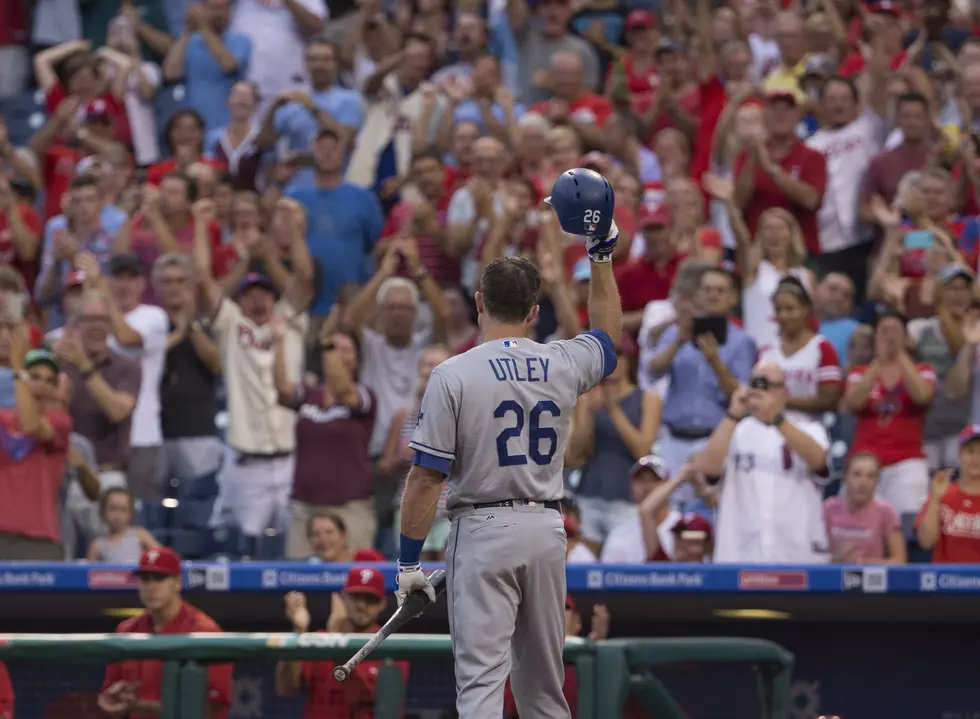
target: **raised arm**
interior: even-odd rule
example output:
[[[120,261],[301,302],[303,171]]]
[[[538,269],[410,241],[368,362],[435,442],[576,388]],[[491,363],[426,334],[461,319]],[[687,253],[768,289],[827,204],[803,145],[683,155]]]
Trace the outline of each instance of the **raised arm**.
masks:
[[[382,258],[376,273],[358,292],[352,299],[343,315],[341,325],[345,330],[360,334],[366,325],[375,307],[375,302],[378,290],[384,281],[395,274],[400,246],[399,241],[395,240],[390,244],[385,254]]]
[[[87,40],[72,40],[47,49],[35,55],[33,62],[35,78],[39,88],[47,94],[58,81],[56,66],[74,53],[85,52],[91,49],[91,43]]]
[[[591,241],[589,249],[591,265],[591,276],[589,285],[588,312],[591,329],[606,331],[614,345],[618,346],[621,336],[623,317],[620,298],[611,262],[612,253],[619,236],[618,227],[613,223],[605,242]],[[603,251],[603,247],[608,247],[608,255]]]
[[[192,207],[192,213],[194,220],[194,242],[193,255],[201,289],[201,298],[203,302],[203,308],[207,317],[212,320],[216,315],[224,295],[221,286],[214,278],[212,268],[211,238],[209,230],[210,224],[216,216],[215,203],[211,200],[198,200]]]

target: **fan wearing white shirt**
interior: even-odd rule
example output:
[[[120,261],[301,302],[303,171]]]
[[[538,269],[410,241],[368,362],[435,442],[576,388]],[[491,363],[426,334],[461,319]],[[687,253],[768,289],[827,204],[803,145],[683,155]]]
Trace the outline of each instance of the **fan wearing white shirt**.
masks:
[[[828,562],[830,557],[822,504],[827,467],[829,439],[822,423],[797,415],[790,421],[784,413],[787,396],[785,375],[780,367],[770,363],[759,363],[754,367],[750,387],[740,387],[732,396],[728,412],[714,432],[700,458],[700,467],[709,476],[724,476],[720,488],[714,559],[715,563],[771,564]]]
[[[77,263],[87,280],[105,296],[112,329],[108,344],[112,351],[138,361],[142,371],[140,388],[132,418],[130,439],[131,453],[127,470],[128,486],[135,500],[158,501],[162,498],[165,465],[161,424],[159,387],[164,364],[169,326],[167,315],[161,308],[140,303],[147,286],[142,261],[134,252],[111,255],[108,264],[108,277],[101,276],[98,260],[91,253],[80,256]]]
[[[838,271],[848,275],[858,288],[866,285],[867,257],[871,251],[870,244],[873,238],[859,231],[860,191],[871,160],[881,149],[885,138],[886,124],[884,120],[888,113],[887,66],[872,59],[868,71],[868,93],[865,100],[853,80],[841,77],[830,77],[822,87],[820,99],[822,126],[805,144],[824,155],[827,166],[827,186],[818,215],[821,254],[817,259],[823,272]]]
[[[648,455],[639,459],[630,470],[633,496],[640,508],[636,517],[614,527],[605,540],[600,556],[601,563],[639,564],[651,561],[673,561],[675,547],[673,527],[682,517],[681,513],[669,508],[669,496],[682,484],[688,481],[692,475],[684,471],[672,480],[665,461],[655,455]]]

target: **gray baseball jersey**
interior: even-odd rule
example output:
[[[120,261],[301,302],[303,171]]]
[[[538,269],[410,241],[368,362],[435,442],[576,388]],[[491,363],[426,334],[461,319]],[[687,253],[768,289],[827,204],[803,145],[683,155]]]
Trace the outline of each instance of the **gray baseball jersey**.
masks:
[[[410,447],[416,451],[415,463],[436,470],[448,476],[447,508],[510,499],[557,500],[563,496],[562,467],[572,411],[580,395],[587,392],[616,368],[617,357],[608,333],[595,329],[568,340],[542,344],[523,338],[490,341],[444,362],[435,369],[428,382]]]

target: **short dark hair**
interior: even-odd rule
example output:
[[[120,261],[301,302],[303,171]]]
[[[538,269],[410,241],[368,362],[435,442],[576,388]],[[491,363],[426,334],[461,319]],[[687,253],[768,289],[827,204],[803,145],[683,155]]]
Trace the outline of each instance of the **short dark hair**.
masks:
[[[732,272],[722,267],[716,266],[712,266],[705,269],[702,273],[699,280],[699,287],[703,282],[704,278],[712,274],[724,277],[733,289],[737,288],[737,282]]]
[[[402,41],[402,48],[406,47],[411,41],[428,45],[434,49],[436,43],[432,36],[423,32],[412,31],[404,34]]]
[[[433,147],[428,147],[413,154],[411,162],[413,164],[418,161],[427,159],[437,161],[441,166],[443,163],[443,156],[437,148]]]
[[[926,97],[921,93],[915,91],[911,91],[902,94],[898,97],[896,105],[896,113],[905,104],[920,104],[925,111],[929,112],[929,103]]]
[[[71,181],[69,188],[70,190],[83,189],[81,188],[91,187],[97,190],[100,188],[97,180],[92,174],[84,173],[77,176]]]
[[[823,99],[827,89],[832,83],[846,86],[850,91],[855,102],[859,102],[860,98],[860,94],[857,85],[853,79],[839,75],[832,75],[825,80],[824,84],[820,87],[819,94],[820,99]]]
[[[481,280],[480,287],[486,312],[494,319],[504,323],[520,323],[525,320],[533,307],[537,304],[541,286],[541,277],[538,269],[530,260],[520,257],[502,257],[492,261],[486,266]]]
[[[339,532],[343,534],[347,534],[347,526],[343,519],[337,514],[328,510],[315,510],[308,518],[306,524],[306,535],[308,538],[312,536],[314,524],[318,519],[326,519],[332,521]]]
[[[198,186],[196,181],[184,172],[176,171],[166,174],[161,180],[161,185],[163,180],[170,178],[175,178],[184,182],[187,189],[188,200],[192,203],[198,199]]]

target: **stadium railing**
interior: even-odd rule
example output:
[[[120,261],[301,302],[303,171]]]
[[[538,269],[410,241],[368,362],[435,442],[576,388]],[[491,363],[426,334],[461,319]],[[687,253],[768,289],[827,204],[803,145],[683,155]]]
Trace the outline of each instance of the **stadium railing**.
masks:
[[[178,635],[90,634],[0,634],[0,660],[10,668],[15,691],[21,692],[29,676],[39,697],[18,697],[18,708],[29,706],[32,711],[18,711],[18,717],[99,716],[93,707],[105,665],[132,659],[155,659],[163,662],[161,719],[205,719],[208,664],[232,662],[238,667],[284,659],[345,661],[368,639],[367,635],[321,633],[297,634],[265,633],[226,633]],[[761,719],[789,719],[790,679],[795,657],[779,645],[755,639],[710,638],[647,640],[630,639],[593,642],[570,637],[565,644],[565,661],[575,666],[578,689],[577,712],[578,719],[609,719],[622,716],[629,702],[643,709],[645,714],[660,719],[683,719],[684,713],[654,671],[671,664],[732,662],[750,664],[757,672]],[[452,647],[448,635],[393,635],[370,658],[410,661],[409,683],[431,683],[434,663],[451,671]],[[374,711],[374,719],[395,719],[403,715],[407,690],[396,664],[386,660],[379,669]],[[58,701],[71,664],[89,667],[72,693],[74,698],[52,710],[48,703]],[[286,717],[299,716],[301,700],[286,700],[269,711],[232,711],[232,716],[241,715]],[[432,705],[451,713],[452,697],[444,696]],[[38,687],[38,675],[55,679]],[[429,707],[415,706],[415,710],[433,711]]]

